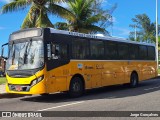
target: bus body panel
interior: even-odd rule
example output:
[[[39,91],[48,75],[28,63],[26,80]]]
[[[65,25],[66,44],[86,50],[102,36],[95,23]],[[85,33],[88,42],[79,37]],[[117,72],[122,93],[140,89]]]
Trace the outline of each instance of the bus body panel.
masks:
[[[107,61],[99,61],[97,65],[97,61],[88,61],[74,60],[70,60],[72,61],[68,64],[60,67],[53,70],[49,71],[50,77],[52,76],[52,78],[47,80],[48,92],[53,92],[68,91],[69,89],[70,82],[73,76],[77,74],[79,74],[83,76],[85,83],[85,89],[97,88],[100,87],[112,85],[129,83],[130,81],[131,74],[133,71],[137,72],[139,78],[139,82],[140,81],[152,78],[156,76],[156,63],[154,62],[150,62],[140,61],[136,62],[130,61],[132,62],[125,61],[127,62],[122,61],[118,62],[118,61],[113,62]],[[81,68],[78,68],[78,64],[80,64],[84,67]],[[111,66],[113,67],[108,67]],[[97,70],[98,68],[98,72]]]
[[[6,85],[6,91],[12,93],[29,94],[33,94],[52,93],[57,92],[68,91],[69,89],[70,82],[74,75],[79,74],[83,76],[85,83],[85,89],[97,88],[100,87],[112,85],[129,83],[131,74],[133,71],[137,72],[139,79],[139,81],[146,80],[152,78],[156,76],[156,62],[138,61],[137,62],[131,61],[130,62],[126,61],[97,61],[92,61],[70,60],[72,61],[68,64],[60,67],[58,67],[52,70],[44,72],[45,70],[40,71],[37,75],[37,77],[39,73],[39,77],[43,72],[46,78],[31,88],[30,91],[26,92],[16,91],[10,91],[8,87]],[[9,78],[7,75],[7,80],[11,79],[12,81],[11,83],[17,84],[18,85],[25,84],[25,80],[31,81],[36,78],[33,76],[29,78]],[[78,68],[79,63],[80,65],[81,63],[82,67],[83,68]]]

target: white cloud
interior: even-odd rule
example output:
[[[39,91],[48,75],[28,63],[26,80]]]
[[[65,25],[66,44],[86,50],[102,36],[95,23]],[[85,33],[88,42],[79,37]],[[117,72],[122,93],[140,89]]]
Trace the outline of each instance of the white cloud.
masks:
[[[113,27],[113,31],[114,31],[118,34],[115,36],[119,35],[117,36],[127,36],[128,38],[130,31],[130,30],[125,28],[115,27]]]
[[[113,5],[109,3],[108,0],[101,0],[104,6],[108,5],[111,6]]]
[[[117,21],[115,17],[113,15],[112,18],[109,19],[110,22],[117,23]]]

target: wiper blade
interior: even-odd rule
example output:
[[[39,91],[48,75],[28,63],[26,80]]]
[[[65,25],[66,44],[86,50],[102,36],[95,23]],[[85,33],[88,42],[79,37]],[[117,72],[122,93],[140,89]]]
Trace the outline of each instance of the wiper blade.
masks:
[[[12,58],[12,66],[14,64],[15,54],[15,50],[14,43],[12,43],[11,51],[12,50],[13,51],[11,56]]]
[[[23,59],[24,57],[23,64],[27,63],[26,62],[26,61],[28,54],[27,50],[28,50],[32,43],[32,40],[29,40],[28,45],[27,43],[25,50],[24,55]]]

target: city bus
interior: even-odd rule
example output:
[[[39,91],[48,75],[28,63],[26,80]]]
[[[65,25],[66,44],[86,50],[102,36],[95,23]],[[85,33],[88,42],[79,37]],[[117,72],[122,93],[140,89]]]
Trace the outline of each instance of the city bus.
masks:
[[[154,44],[135,42],[116,37],[100,36],[89,34],[59,30],[51,28],[31,28],[14,32],[10,34],[9,41],[6,45],[8,45],[8,57],[6,65],[6,77],[7,81],[6,86],[6,90],[8,93],[29,94],[34,94],[47,95],[51,93],[60,92],[68,92],[70,96],[75,97],[82,96],[85,90],[107,86],[123,84],[128,84],[132,87],[136,87],[140,81],[146,80],[157,76],[156,51]]]

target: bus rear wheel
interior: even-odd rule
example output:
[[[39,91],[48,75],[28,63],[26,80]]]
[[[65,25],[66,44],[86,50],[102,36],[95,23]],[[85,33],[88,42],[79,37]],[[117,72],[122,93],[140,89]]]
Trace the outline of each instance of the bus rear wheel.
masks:
[[[132,73],[130,79],[130,87],[134,88],[138,86],[138,75],[136,73]]]
[[[76,77],[74,77],[71,81],[69,89],[69,93],[70,97],[79,97],[83,95],[84,89],[83,83],[81,79],[82,78]]]

